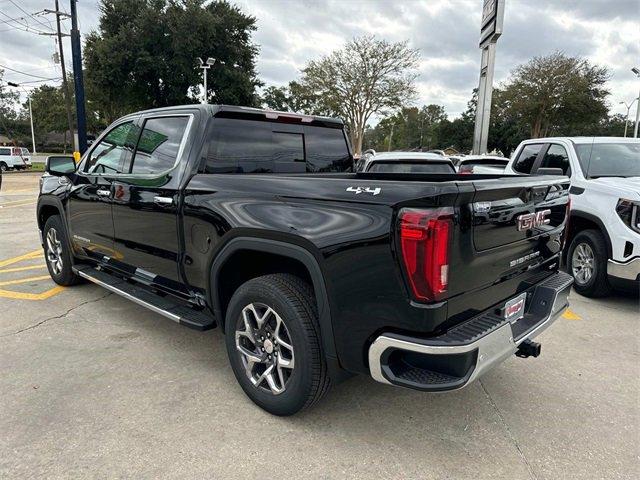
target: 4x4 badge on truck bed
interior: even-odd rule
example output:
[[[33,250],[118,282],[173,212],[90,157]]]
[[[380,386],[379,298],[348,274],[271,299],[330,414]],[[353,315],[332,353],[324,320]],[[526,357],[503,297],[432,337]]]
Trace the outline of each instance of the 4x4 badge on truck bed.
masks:
[[[353,192],[357,195],[361,193],[369,193],[375,196],[381,193],[382,189],[379,187],[369,188],[371,187],[359,187],[361,186],[355,187],[351,186],[345,189],[349,192]]]

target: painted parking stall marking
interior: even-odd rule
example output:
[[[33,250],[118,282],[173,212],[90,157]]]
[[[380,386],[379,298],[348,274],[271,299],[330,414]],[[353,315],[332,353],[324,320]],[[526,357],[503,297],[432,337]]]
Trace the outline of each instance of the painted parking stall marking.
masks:
[[[54,284],[48,275],[42,249],[38,249],[19,256],[6,259],[0,261],[0,298],[4,298],[18,300],[23,300],[38,301],[47,299],[63,291],[65,287],[59,286]]]

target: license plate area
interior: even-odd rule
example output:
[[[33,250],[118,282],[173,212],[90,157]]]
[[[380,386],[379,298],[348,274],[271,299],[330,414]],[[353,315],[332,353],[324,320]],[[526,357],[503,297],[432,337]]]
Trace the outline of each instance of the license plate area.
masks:
[[[527,294],[526,292],[525,292],[506,302],[505,306],[503,307],[502,312],[503,317],[511,323],[514,323],[520,319],[524,316]]]

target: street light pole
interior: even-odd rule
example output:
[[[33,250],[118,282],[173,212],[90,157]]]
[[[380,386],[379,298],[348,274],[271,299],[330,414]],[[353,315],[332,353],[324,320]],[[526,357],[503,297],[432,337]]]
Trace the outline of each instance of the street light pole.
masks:
[[[626,139],[627,135],[627,130],[629,118],[630,110],[636,100],[639,100],[636,98],[629,104],[627,104],[625,100],[618,103],[626,106],[627,112],[625,120],[625,122],[624,136]]]
[[[638,130],[640,118],[640,100],[639,100],[636,109],[636,114],[634,130],[634,138],[638,138]],[[636,67],[634,67],[630,70],[639,78],[640,78],[640,70]],[[639,97],[640,99],[640,91],[639,93]]]
[[[207,73],[208,69],[212,67],[216,62],[220,64],[224,64],[225,62],[216,59],[212,57],[208,57],[206,61],[204,61],[199,56],[198,60],[200,64],[199,68],[203,69],[203,84],[204,90],[201,103],[204,104],[208,104]]]
[[[33,155],[36,155],[36,147],[34,130],[33,119],[32,108],[31,97],[28,91],[20,84],[12,82],[7,82],[8,85],[13,87],[20,88],[24,91],[27,96],[29,108],[30,126],[31,127],[32,145]]]

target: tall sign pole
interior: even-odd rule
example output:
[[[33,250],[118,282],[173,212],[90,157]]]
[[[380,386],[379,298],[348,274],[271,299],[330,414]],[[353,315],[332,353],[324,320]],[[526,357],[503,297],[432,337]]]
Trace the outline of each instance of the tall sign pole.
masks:
[[[80,34],[78,29],[77,20],[77,0],[70,0],[70,12],[72,24],[71,37],[72,54],[74,78],[77,124],[78,136],[78,143],[77,148],[81,156],[86,151],[87,147],[86,119],[85,104],[85,95],[83,81]]]
[[[504,8],[505,0],[484,0],[481,27],[480,41],[479,46],[482,50],[481,63],[473,144],[473,154],[486,154],[487,146],[492,98],[493,81],[497,40],[502,33],[504,16]]]

